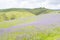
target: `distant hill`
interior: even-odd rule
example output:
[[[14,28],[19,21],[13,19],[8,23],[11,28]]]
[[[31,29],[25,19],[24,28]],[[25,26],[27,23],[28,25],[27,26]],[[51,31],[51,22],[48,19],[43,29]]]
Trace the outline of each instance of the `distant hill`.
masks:
[[[30,9],[20,8],[16,8],[4,9],[0,9],[0,21],[6,20],[10,20],[18,18],[23,18],[32,16],[36,15],[49,13],[52,12],[59,12],[60,14],[60,10],[55,10],[43,8],[42,7],[40,8]]]
[[[38,15],[44,13],[44,14],[47,13],[54,11],[49,9],[43,8],[34,8],[36,9],[31,9],[27,11],[34,13],[32,14]]]
[[[26,11],[26,9],[20,8],[11,8],[7,9],[0,9],[0,12],[4,12],[15,11]]]
[[[6,12],[13,11],[17,11],[22,12],[20,11],[24,12],[22,11],[27,11],[32,13],[36,15],[42,14],[43,13],[47,13],[55,11],[60,11],[60,10],[55,10],[43,8],[42,7],[40,8],[30,9],[20,8],[16,8],[4,9],[0,9],[0,12]]]

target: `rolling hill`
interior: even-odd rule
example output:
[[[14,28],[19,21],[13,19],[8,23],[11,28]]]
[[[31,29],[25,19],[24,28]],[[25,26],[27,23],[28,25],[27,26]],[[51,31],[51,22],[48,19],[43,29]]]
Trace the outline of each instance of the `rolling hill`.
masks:
[[[32,16],[36,16],[30,12],[26,11],[6,11],[4,12],[0,12],[0,22],[5,21],[11,20],[19,18],[24,18]]]
[[[9,9],[0,9],[0,40],[60,40],[60,10],[54,10],[43,8],[27,9],[19,8],[11,8]]]
[[[32,17],[28,17],[27,20],[26,18],[22,24],[19,24],[15,26],[11,26],[7,28],[4,28],[0,29],[0,39],[3,40],[60,40],[60,14],[58,12],[57,14],[55,13],[52,14],[52,13],[48,14],[43,14],[36,16]],[[26,21],[31,19],[35,19],[35,22],[34,20],[27,23]],[[22,18],[22,20],[23,20],[23,19]],[[12,23],[12,22],[11,21],[11,23]],[[24,22],[25,22],[25,23],[24,24]]]

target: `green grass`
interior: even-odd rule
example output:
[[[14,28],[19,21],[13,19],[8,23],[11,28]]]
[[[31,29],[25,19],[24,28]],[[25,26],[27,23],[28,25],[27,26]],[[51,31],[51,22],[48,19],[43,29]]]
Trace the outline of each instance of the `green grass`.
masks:
[[[5,28],[19,24],[25,23],[26,22],[30,22],[35,20],[36,19],[32,18],[24,20],[19,20],[22,18],[23,19],[24,17],[24,19],[32,16],[36,16],[35,15],[29,12],[25,11],[25,12],[14,11],[11,11],[7,12],[0,12],[0,28]],[[13,19],[13,20],[12,21],[12,19]]]
[[[7,12],[0,12],[0,22],[11,20],[19,18],[24,18],[28,17],[35,16],[35,15],[27,11],[22,11],[24,12],[20,11],[9,11]]]
[[[35,27],[34,26],[28,26],[24,28],[21,28],[21,29],[17,29],[20,30],[21,32],[17,31],[16,32],[9,32],[9,33],[7,32],[7,33],[4,33],[4,35],[0,37],[2,37],[1,39],[3,40],[58,40],[60,38],[60,33],[59,32],[60,32],[60,28],[54,28],[54,29],[50,29],[50,30],[48,30],[48,31],[50,31],[50,32],[47,33],[47,32],[44,32],[44,31],[47,31],[47,30],[44,30],[44,31],[39,31],[35,29]],[[51,32],[50,30],[52,30]],[[8,35],[6,36],[6,35]]]
[[[32,26],[28,26],[23,28],[14,29],[12,30],[17,30],[19,31],[8,32],[4,31],[3,35],[0,35],[0,40],[58,40],[60,37],[60,28],[49,29],[47,30],[41,31],[36,29],[35,26],[31,25]],[[7,28],[20,24],[28,23],[32,22],[36,20],[35,18],[27,18],[25,17],[28,17],[35,16],[35,15],[31,13],[26,11],[25,12],[21,12],[17,11],[19,12],[15,11],[8,11],[10,12],[6,11],[8,12],[0,12],[0,28]],[[25,18],[27,19],[26,20],[22,20],[18,18]],[[40,14],[40,8],[39,11],[36,10],[37,13]],[[48,10],[46,12],[48,13],[52,11]],[[44,10],[43,12],[45,12]],[[35,11],[34,10],[34,12],[35,12]],[[12,19],[13,19],[13,20],[12,21]],[[51,30],[52,30],[52,31],[51,32]]]
[[[32,22],[36,20],[35,18],[29,18],[25,20],[19,19],[18,19],[7,21],[0,22],[0,28],[7,28],[13,26],[20,24],[28,23]]]

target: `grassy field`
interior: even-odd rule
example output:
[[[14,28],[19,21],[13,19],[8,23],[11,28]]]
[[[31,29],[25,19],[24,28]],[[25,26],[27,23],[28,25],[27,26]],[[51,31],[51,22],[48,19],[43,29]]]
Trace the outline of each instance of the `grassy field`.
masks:
[[[0,22],[0,28],[6,28],[16,25],[25,23],[29,23],[35,21],[36,19],[35,18],[25,19],[21,18],[23,19],[18,19],[7,21]]]
[[[34,19],[30,18],[32,19],[22,20],[18,19],[10,21],[8,21],[0,22],[0,28],[7,28],[13,26],[20,24],[29,23],[35,21],[35,19]]]
[[[43,14],[37,15],[37,16],[32,13],[26,11],[22,12],[23,11],[19,12],[21,11],[8,11],[10,12],[7,11],[5,12],[0,12],[0,40],[60,40],[60,21],[59,17],[60,19],[60,14],[56,12],[52,12],[47,14]],[[51,25],[48,24],[50,23]],[[48,12],[50,12],[49,10]],[[39,8],[39,10],[40,10],[40,9]],[[55,14],[56,13],[58,14]],[[53,24],[51,24],[51,23],[52,23]],[[41,25],[42,25],[42,26],[41,27]],[[47,27],[47,25],[48,25],[48,26]]]
[[[26,19],[27,18],[29,17],[35,16],[35,15],[29,12],[19,12],[20,11],[0,12],[0,28],[6,28],[11,26],[13,26],[18,24],[21,24],[26,22],[30,22],[33,21],[34,19],[31,18],[30,19]],[[26,20],[25,19],[26,19]]]
[[[37,21],[37,20],[35,20],[35,18],[34,19],[33,18],[28,18],[26,20],[16,19],[16,20],[13,20],[9,22],[7,21],[7,22],[5,21],[5,23],[3,25],[2,22],[1,23],[0,26],[4,26],[0,28],[7,28],[7,29],[2,29],[0,30],[0,40],[60,40],[60,26],[57,26],[57,24],[56,25],[49,25],[48,26],[46,25],[45,26],[43,25],[43,26],[40,26],[39,20],[38,22],[39,23],[39,27],[38,24],[36,24],[34,23],[34,24],[28,24],[32,22]],[[42,16],[44,18],[46,17],[46,18],[49,18],[50,16],[48,17],[46,15],[44,17]],[[17,25],[17,26],[13,26],[17,24],[23,24],[23,25]],[[53,18],[54,16],[52,17],[53,14],[51,16],[52,17]],[[39,19],[38,17],[37,19]],[[25,24],[27,24],[26,26]],[[50,26],[51,28],[49,28]],[[46,27],[47,29],[45,29]],[[10,24],[10,23],[12,23]],[[15,28],[15,27],[17,27]],[[39,16],[38,16],[39,17]],[[43,19],[44,20],[44,19]],[[57,21],[57,20],[56,20]],[[52,27],[51,27],[52,26]],[[54,28],[53,28],[54,27]]]
[[[52,29],[48,30],[50,29],[42,31],[37,29],[33,26],[28,26],[24,28],[21,28],[18,30],[14,32],[3,31],[5,32],[1,35],[0,36],[0,40],[60,40],[60,28],[56,28]]]
[[[35,15],[29,12],[25,11],[21,12],[23,11],[19,12],[21,11],[10,11],[6,12],[0,12],[0,22],[5,21],[11,20],[19,18],[24,18],[32,16],[36,16]]]

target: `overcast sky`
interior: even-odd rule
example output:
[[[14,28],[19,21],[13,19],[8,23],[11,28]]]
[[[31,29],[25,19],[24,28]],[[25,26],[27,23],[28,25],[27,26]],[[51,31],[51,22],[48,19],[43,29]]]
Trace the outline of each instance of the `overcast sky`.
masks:
[[[0,0],[0,9],[11,8],[34,8],[43,7],[51,9],[60,9],[60,0]]]

